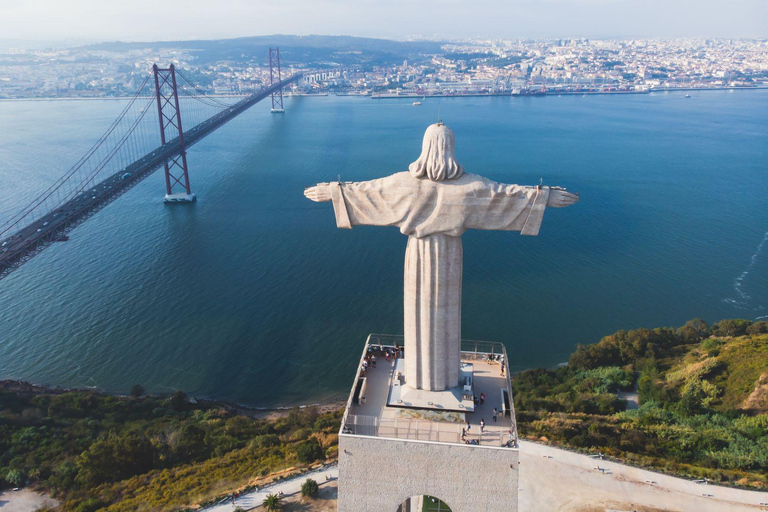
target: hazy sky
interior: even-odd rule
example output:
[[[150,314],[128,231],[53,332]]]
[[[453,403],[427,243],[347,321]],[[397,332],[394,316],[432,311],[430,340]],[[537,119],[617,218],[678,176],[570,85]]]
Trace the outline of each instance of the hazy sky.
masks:
[[[682,37],[691,36],[746,37],[768,35],[768,0],[394,0],[131,0],[0,0],[0,40],[120,40],[135,41],[202,38],[208,39],[271,34],[338,34],[389,38],[428,37],[456,38],[478,36],[498,38],[583,36],[588,37]]]

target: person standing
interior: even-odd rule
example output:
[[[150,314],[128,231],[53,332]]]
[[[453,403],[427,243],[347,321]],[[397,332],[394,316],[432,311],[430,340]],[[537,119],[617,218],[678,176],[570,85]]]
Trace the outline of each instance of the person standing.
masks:
[[[482,434],[484,431],[485,424],[484,419],[481,419],[480,422],[480,433]]]
[[[498,409],[496,408],[494,408],[493,411],[493,421],[496,422],[497,420],[498,413]]]

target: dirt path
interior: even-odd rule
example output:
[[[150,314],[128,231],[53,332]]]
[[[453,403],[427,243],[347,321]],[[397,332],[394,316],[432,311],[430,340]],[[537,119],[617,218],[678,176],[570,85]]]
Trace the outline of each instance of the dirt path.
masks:
[[[17,491],[8,490],[0,492],[0,511],[5,512],[32,512],[41,507],[46,506],[54,506],[59,505],[57,501],[47,496],[40,494],[28,489],[24,489]]]

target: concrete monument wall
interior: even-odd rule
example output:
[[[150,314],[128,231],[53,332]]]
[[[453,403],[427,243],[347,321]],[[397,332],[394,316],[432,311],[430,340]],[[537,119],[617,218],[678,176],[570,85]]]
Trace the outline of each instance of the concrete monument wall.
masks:
[[[339,440],[339,479],[338,512],[397,512],[398,506],[408,497],[424,495],[437,497],[449,506],[452,512],[517,512],[519,461],[519,450],[504,448],[493,448],[453,444],[399,440],[341,434]]]

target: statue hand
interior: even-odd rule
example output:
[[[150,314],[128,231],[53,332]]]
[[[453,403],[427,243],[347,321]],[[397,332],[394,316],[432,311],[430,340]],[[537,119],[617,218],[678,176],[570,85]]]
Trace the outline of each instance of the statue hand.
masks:
[[[566,207],[576,203],[578,201],[579,197],[578,193],[571,193],[560,187],[551,187],[549,196],[547,206],[557,208]]]
[[[331,192],[328,183],[320,183],[315,186],[311,187],[304,190],[304,195],[309,199],[315,202],[324,202],[331,201]]]

